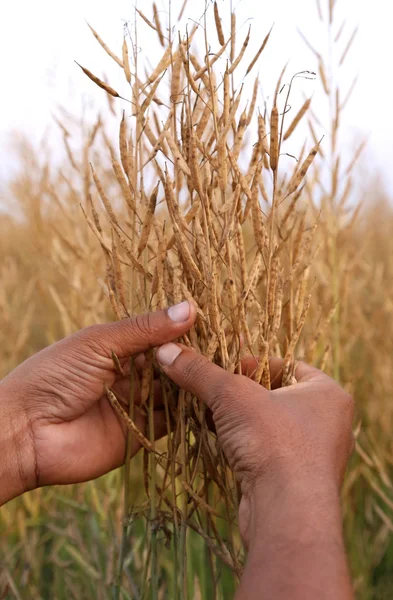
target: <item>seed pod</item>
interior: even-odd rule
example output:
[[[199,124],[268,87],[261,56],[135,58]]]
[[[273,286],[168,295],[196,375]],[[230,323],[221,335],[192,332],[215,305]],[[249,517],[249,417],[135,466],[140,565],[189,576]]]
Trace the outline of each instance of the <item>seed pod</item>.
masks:
[[[259,84],[259,80],[258,76],[255,80],[253,88],[253,93],[247,118],[247,126],[250,124],[254,113],[257,99],[258,89]]]
[[[276,302],[275,306],[275,310],[273,320],[271,327],[272,335],[276,336],[280,326],[282,315],[282,306],[284,291],[283,283],[282,278],[280,278],[277,285]]]
[[[212,114],[212,108],[210,102],[211,101],[206,102],[206,103],[201,116],[198,122],[197,126],[195,130],[196,136],[197,138],[201,139],[204,132],[209,121],[209,119]]]
[[[308,110],[309,107],[311,102],[311,97],[304,102],[304,103],[294,118],[284,135],[283,140],[287,140],[294,131],[301,120]]]
[[[236,48],[236,14],[233,12],[231,15],[231,38],[230,57],[231,63],[234,61]]]
[[[88,26],[97,40],[101,46],[110,57],[122,68],[123,68],[123,64],[119,57],[118,57],[112,52],[99,35],[91,26],[87,23]]]
[[[178,247],[183,259],[183,265],[189,272],[192,277],[199,281],[202,281],[202,276],[198,267],[192,257],[183,233],[180,228],[177,220],[175,214],[177,215],[178,207],[176,212],[175,208],[177,205],[173,196],[173,188],[172,181],[168,173],[164,179],[165,193],[168,209],[170,213]]]
[[[113,210],[110,202],[106,195],[99,178],[97,174],[96,174],[92,165],[90,165],[91,167],[93,178],[98,192],[106,210],[111,222],[119,227],[120,227],[119,223],[115,214]]]
[[[133,253],[130,244],[124,238],[121,229],[115,228],[116,233],[118,236],[121,245],[135,270],[138,272],[149,281],[152,281],[152,276],[151,274],[136,257]]]
[[[171,48],[167,47],[163,55],[157,65],[148,78],[145,84],[141,84],[141,87],[145,88],[152,83],[156,81],[156,80],[166,68],[170,65],[171,61]],[[176,52],[173,56],[174,61],[176,57]]]
[[[113,361],[115,370],[117,374],[123,377],[125,376],[125,373],[123,368],[118,357],[114,352],[112,349],[111,353],[112,361]]]
[[[89,194],[89,202],[94,223],[99,233],[102,234],[102,230],[100,222],[98,213],[94,205],[93,200],[91,196],[91,194]]]
[[[161,46],[165,47],[165,41],[161,25],[157,8],[155,1],[153,4],[153,15],[154,21]]]
[[[325,94],[328,95],[330,94],[330,88],[327,77],[326,75],[322,58],[320,58],[319,61],[318,65],[318,69],[321,80]]]
[[[122,272],[120,258],[114,235],[112,229],[112,257],[114,269],[114,276],[116,289],[121,305],[127,313],[126,305],[127,306],[125,287]]]
[[[169,129],[166,133],[166,139],[168,143],[170,149],[173,155],[176,166],[182,170],[186,176],[191,177],[191,171],[180,151]]]
[[[125,200],[130,209],[133,213],[137,214],[135,198],[133,194],[121,168],[119,164],[116,160],[112,160],[112,164],[115,175],[120,185]]]
[[[175,62],[174,60],[171,81],[171,94],[170,99],[172,103],[178,103],[181,99],[180,93],[181,83],[181,75],[182,57],[181,52]],[[179,48],[183,44],[179,43]]]
[[[353,32],[343,52],[339,61],[339,66],[342,66],[350,49],[357,34],[358,28],[356,27]]]
[[[189,62],[186,52],[184,48],[184,44],[180,43],[179,46],[179,50],[182,60],[187,79],[192,89],[197,96],[199,96],[199,92],[198,87],[190,71]]]
[[[252,201],[252,193],[243,174],[242,174],[236,161],[233,156],[232,152],[227,147],[227,152],[229,160],[236,176],[236,180],[239,182],[243,192],[245,193],[247,197],[250,202]]]
[[[110,86],[108,84],[97,77],[91,72],[87,69],[83,67],[78,63],[75,61],[76,63],[89,78],[98,86],[104,90],[109,94],[114,97],[120,97],[118,93]]]
[[[156,208],[157,198],[159,186],[159,181],[151,194],[149,201],[146,213],[143,221],[143,225],[137,251],[138,259],[146,247],[151,229],[154,213]]]
[[[147,25],[152,29],[156,32],[156,28],[153,24],[140,10],[136,8],[136,11]]]
[[[131,73],[129,63],[128,48],[127,43],[125,37],[123,41],[122,51],[123,63],[123,67],[127,82],[130,84],[131,82]]]
[[[246,110],[244,110],[240,117],[235,137],[234,145],[232,150],[235,160],[237,160],[239,156],[242,146],[244,136],[247,125],[247,121],[248,119]]]
[[[249,42],[250,38],[251,27],[250,25],[247,35],[240,51],[238,55],[234,61],[232,63],[228,70],[229,75],[231,75],[235,70],[240,63],[243,57]]]
[[[264,39],[261,46],[253,59],[247,69],[246,74],[247,76],[258,60],[264,49],[267,43],[271,33],[272,29],[270,29],[270,30]]]
[[[209,63],[207,64],[194,74],[194,80],[196,81],[207,71],[210,66],[210,69],[221,56],[224,53],[229,42],[229,39],[220,49],[210,60],[206,57],[206,63]]]
[[[120,124],[119,135],[119,145],[121,160],[123,168],[129,179],[130,179],[129,164],[128,156],[129,156],[128,152],[127,135],[127,130],[124,110],[123,112],[122,119]]]
[[[200,202],[199,200],[194,202],[187,213],[184,217],[184,222],[188,225],[191,223],[198,213],[200,209]],[[170,250],[173,246],[175,242],[176,237],[174,234],[170,239],[167,246],[167,249]]]
[[[107,396],[113,408],[118,415],[125,424],[130,431],[134,434],[140,444],[149,452],[151,452],[159,456],[162,456],[157,452],[156,452],[150,441],[147,439],[128,415],[123,409],[117,399],[114,393],[105,385],[104,385]]]
[[[160,83],[165,73],[158,77],[154,82],[148,94],[142,104],[138,116],[139,117],[145,113],[147,109],[150,105],[153,99],[158,86]]]
[[[267,236],[265,228],[263,221],[261,208],[259,202],[259,177],[261,173],[261,163],[255,174],[251,191],[252,191],[252,197],[251,201],[252,207],[252,217],[254,232],[255,240],[261,253],[264,251],[267,245]]]
[[[289,185],[288,191],[287,192],[287,196],[295,192],[298,187],[303,180],[307,172],[313,161],[318,153],[319,147],[319,143],[313,147],[304,161],[296,173]]]
[[[276,105],[274,105],[271,113],[270,128],[271,128],[270,135],[270,167],[272,171],[276,170],[278,165],[279,145],[279,141],[278,122],[279,118],[278,113],[278,109]]]
[[[217,146],[220,141],[225,141],[232,124],[232,122],[235,116],[239,106],[243,89],[243,84],[234,102],[233,103],[232,107],[228,116],[228,120],[220,133],[219,137],[217,141]]]
[[[222,28],[221,20],[219,14],[217,2],[215,0],[214,5],[214,15],[217,34],[219,42],[221,46],[225,44],[225,40]]]

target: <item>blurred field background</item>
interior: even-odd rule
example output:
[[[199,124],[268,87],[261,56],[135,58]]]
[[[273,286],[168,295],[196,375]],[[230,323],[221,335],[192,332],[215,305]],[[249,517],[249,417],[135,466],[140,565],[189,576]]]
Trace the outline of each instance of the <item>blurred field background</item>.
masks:
[[[292,54],[289,73],[305,69],[316,71],[315,81],[303,81],[295,88],[290,119],[305,98],[314,95],[311,107],[294,139],[293,153],[298,154],[305,136],[312,145],[323,136],[322,151],[309,173],[300,212],[319,216],[312,270],[313,297],[298,357],[312,358],[353,393],[357,406],[356,428],[357,444],[343,490],[346,539],[357,597],[361,600],[391,598],[393,593],[393,466],[391,385],[393,369],[393,280],[392,251],[393,211],[387,187],[392,174],[384,175],[386,156],[379,161],[363,141],[373,126],[373,113],[381,111],[377,98],[367,114],[359,115],[359,129],[347,126],[355,119],[359,90],[354,88],[351,98],[345,99],[357,74],[356,61],[348,57],[361,51],[356,43],[345,51],[357,22],[348,18],[343,29],[341,11],[346,0],[298,6],[299,22],[303,10],[313,10],[315,29],[304,32],[311,44]],[[36,129],[47,132],[40,143],[35,131],[14,130],[6,163],[11,165],[11,175],[3,176],[0,209],[0,378],[36,351],[86,325],[115,318],[105,289],[105,261],[97,240],[87,225],[79,204],[87,207],[90,193],[96,197],[88,162],[100,163],[100,176],[106,190],[115,191],[117,184],[111,169],[107,143],[115,141],[124,103],[109,101],[90,82],[74,77],[85,91],[78,108],[78,88],[74,89],[72,103],[56,102]],[[84,485],[37,490],[11,502],[0,511],[0,598],[111,598],[120,544],[122,512],[121,471]],[[209,587],[203,538],[195,534],[188,537],[188,598],[231,598],[236,582],[224,565],[218,565],[218,585]],[[145,598],[147,572],[143,522],[135,521],[125,568],[124,598]],[[260,105],[274,93],[275,83],[290,53],[283,40],[262,58]],[[162,598],[173,598],[173,564],[170,551],[162,553],[160,577]],[[86,26],[86,37],[97,57],[94,72],[115,85],[118,74],[108,62],[101,66],[102,51]],[[149,63],[156,63],[155,39],[149,56],[151,31],[141,22],[140,38],[150,40],[140,48]],[[121,48],[123,25],[119,22],[113,47]],[[144,494],[142,480],[135,474],[136,499]],[[240,40],[246,35],[248,25],[238,17]],[[272,26],[267,12],[263,22],[264,32]],[[223,16],[229,3],[218,3]],[[140,8],[151,17],[150,6]],[[323,23],[318,15],[318,5],[323,14]],[[248,11],[240,2],[239,11]]]

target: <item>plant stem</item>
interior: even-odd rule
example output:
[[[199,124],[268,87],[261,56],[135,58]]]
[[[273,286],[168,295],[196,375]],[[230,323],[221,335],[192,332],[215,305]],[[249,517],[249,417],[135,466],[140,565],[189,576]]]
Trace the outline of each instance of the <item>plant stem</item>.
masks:
[[[180,536],[180,596],[181,600],[187,600],[187,550],[186,546],[187,530],[187,515],[188,505],[186,492],[183,489],[181,497],[181,513]],[[186,471],[187,466],[186,461],[187,456],[186,449],[186,439],[185,406],[185,391],[180,389],[179,398],[180,426],[181,428],[181,447],[182,469],[182,476],[187,482]]]
[[[158,600],[158,571],[157,548],[157,531],[156,496],[156,463],[154,451],[149,454],[150,488],[150,529],[151,537],[150,578],[151,600]],[[149,433],[150,441],[154,450],[155,446],[154,417],[154,378],[152,378],[150,389],[149,402]]]
[[[131,456],[132,432],[128,429],[126,443],[126,453],[124,469],[124,506],[123,517],[122,536],[116,577],[113,589],[113,600],[119,600],[120,596],[123,571],[129,533],[129,522],[132,510],[130,498],[130,470]],[[134,360],[131,356],[130,361],[130,374],[129,379],[130,383],[129,404],[129,417],[134,420],[135,388],[135,369]]]

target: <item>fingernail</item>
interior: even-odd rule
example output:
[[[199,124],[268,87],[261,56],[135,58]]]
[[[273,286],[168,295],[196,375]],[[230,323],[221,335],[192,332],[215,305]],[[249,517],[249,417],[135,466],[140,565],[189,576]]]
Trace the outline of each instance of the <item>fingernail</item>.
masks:
[[[168,314],[171,320],[178,323],[182,323],[186,322],[189,318],[190,314],[190,306],[188,300],[181,303],[173,306],[168,309]]]
[[[162,346],[158,349],[156,353],[156,357],[159,363],[163,366],[171,366],[175,360],[181,352],[181,348],[173,343],[169,343]]]

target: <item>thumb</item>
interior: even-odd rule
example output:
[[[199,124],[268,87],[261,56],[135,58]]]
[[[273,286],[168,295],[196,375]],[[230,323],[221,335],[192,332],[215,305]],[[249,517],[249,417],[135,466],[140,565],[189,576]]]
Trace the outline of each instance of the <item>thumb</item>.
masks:
[[[192,393],[207,405],[214,413],[218,406],[230,402],[236,383],[236,376],[229,373],[218,366],[210,362],[207,358],[191,349],[180,344],[168,343],[158,349],[156,355],[157,360],[165,373],[181,388]]]
[[[109,355],[112,350],[120,359],[137,354],[175,339],[187,332],[193,325],[196,315],[196,306],[186,301],[167,309],[145,314],[108,324],[96,325],[83,329],[75,335],[74,340],[85,346],[92,348],[100,354]]]

